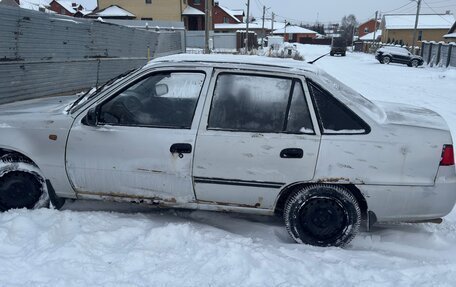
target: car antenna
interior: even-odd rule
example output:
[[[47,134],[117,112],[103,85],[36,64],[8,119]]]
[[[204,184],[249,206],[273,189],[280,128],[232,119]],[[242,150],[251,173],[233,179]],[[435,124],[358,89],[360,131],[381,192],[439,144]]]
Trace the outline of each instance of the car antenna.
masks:
[[[309,64],[313,64],[314,63],[325,56],[329,54],[330,53],[327,53],[311,61],[307,62]]]

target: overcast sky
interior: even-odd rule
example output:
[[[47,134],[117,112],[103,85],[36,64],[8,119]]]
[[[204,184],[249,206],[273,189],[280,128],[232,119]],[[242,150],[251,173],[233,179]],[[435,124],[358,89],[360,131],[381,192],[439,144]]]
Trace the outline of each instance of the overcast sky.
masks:
[[[315,0],[311,1],[307,0],[250,0],[251,6],[251,14],[256,17],[261,18],[262,10],[262,6],[270,7],[267,13],[269,17],[272,11],[278,15],[277,19],[281,21],[286,18],[299,24],[299,22],[308,23],[313,23],[317,20],[324,23],[331,22],[339,22],[344,15],[354,14],[360,23],[373,17],[376,10],[383,13],[390,11],[393,13],[416,13],[416,2],[408,0]],[[455,15],[456,9],[456,0],[423,0],[422,5],[422,13],[434,13],[433,10],[439,13],[445,13],[446,10],[451,10]],[[244,9],[246,12],[246,6],[247,0],[218,0],[220,4],[233,9]]]

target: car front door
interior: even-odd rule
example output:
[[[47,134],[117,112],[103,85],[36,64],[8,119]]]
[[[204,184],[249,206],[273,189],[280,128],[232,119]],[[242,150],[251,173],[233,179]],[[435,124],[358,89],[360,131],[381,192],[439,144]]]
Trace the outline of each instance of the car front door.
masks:
[[[193,152],[199,119],[197,115],[201,113],[206,89],[205,82],[211,70],[182,70],[177,68],[172,70],[149,71],[137,76],[120,88],[99,100],[76,118],[68,139],[66,157],[68,176],[79,197],[116,198],[122,197],[130,201],[141,201],[170,204],[194,201],[193,185],[191,175]],[[86,113],[96,115],[96,124],[88,124]]]
[[[261,73],[247,73],[228,71],[218,71],[214,77],[210,89],[212,96],[207,98],[197,138],[194,165],[195,194],[199,203],[223,205],[230,205],[268,209],[272,208],[281,189],[291,183],[311,180],[313,178],[320,142],[318,127],[314,125],[316,120],[304,80],[298,77],[294,78],[285,75]]]

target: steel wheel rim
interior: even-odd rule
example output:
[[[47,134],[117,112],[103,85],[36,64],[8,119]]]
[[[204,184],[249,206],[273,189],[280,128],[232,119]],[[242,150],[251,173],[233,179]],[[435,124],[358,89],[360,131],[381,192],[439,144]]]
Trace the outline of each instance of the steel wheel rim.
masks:
[[[42,193],[41,184],[37,178],[32,174],[26,172],[14,171],[3,175],[0,179],[0,207],[4,209],[21,208],[25,208],[32,209],[34,206],[41,196]]]
[[[299,215],[299,223],[303,231],[309,235],[322,241],[330,239],[335,237],[341,235],[346,228],[348,220],[346,211],[340,201],[334,198],[325,197],[323,198],[316,198],[308,200],[301,208]]]

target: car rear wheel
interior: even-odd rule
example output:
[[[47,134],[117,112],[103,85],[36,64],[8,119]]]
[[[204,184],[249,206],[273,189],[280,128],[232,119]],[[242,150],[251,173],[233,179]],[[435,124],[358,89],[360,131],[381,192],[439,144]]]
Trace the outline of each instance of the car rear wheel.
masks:
[[[419,65],[419,61],[415,59],[411,61],[411,66],[414,67],[418,67]]]
[[[355,237],[358,232],[361,220],[361,212],[358,204],[355,198],[349,191],[342,187],[330,185],[314,185],[300,188],[290,196],[285,204],[284,219],[287,230],[295,242],[325,247],[332,246],[342,247],[346,245]]]
[[[382,59],[382,63],[385,64],[389,64],[391,61],[391,57],[387,56],[384,56]]]
[[[49,202],[49,198],[44,178],[41,174],[40,170],[33,164],[23,159],[6,155],[0,158],[0,211],[5,211],[10,209],[21,208],[33,209],[48,206]]]

